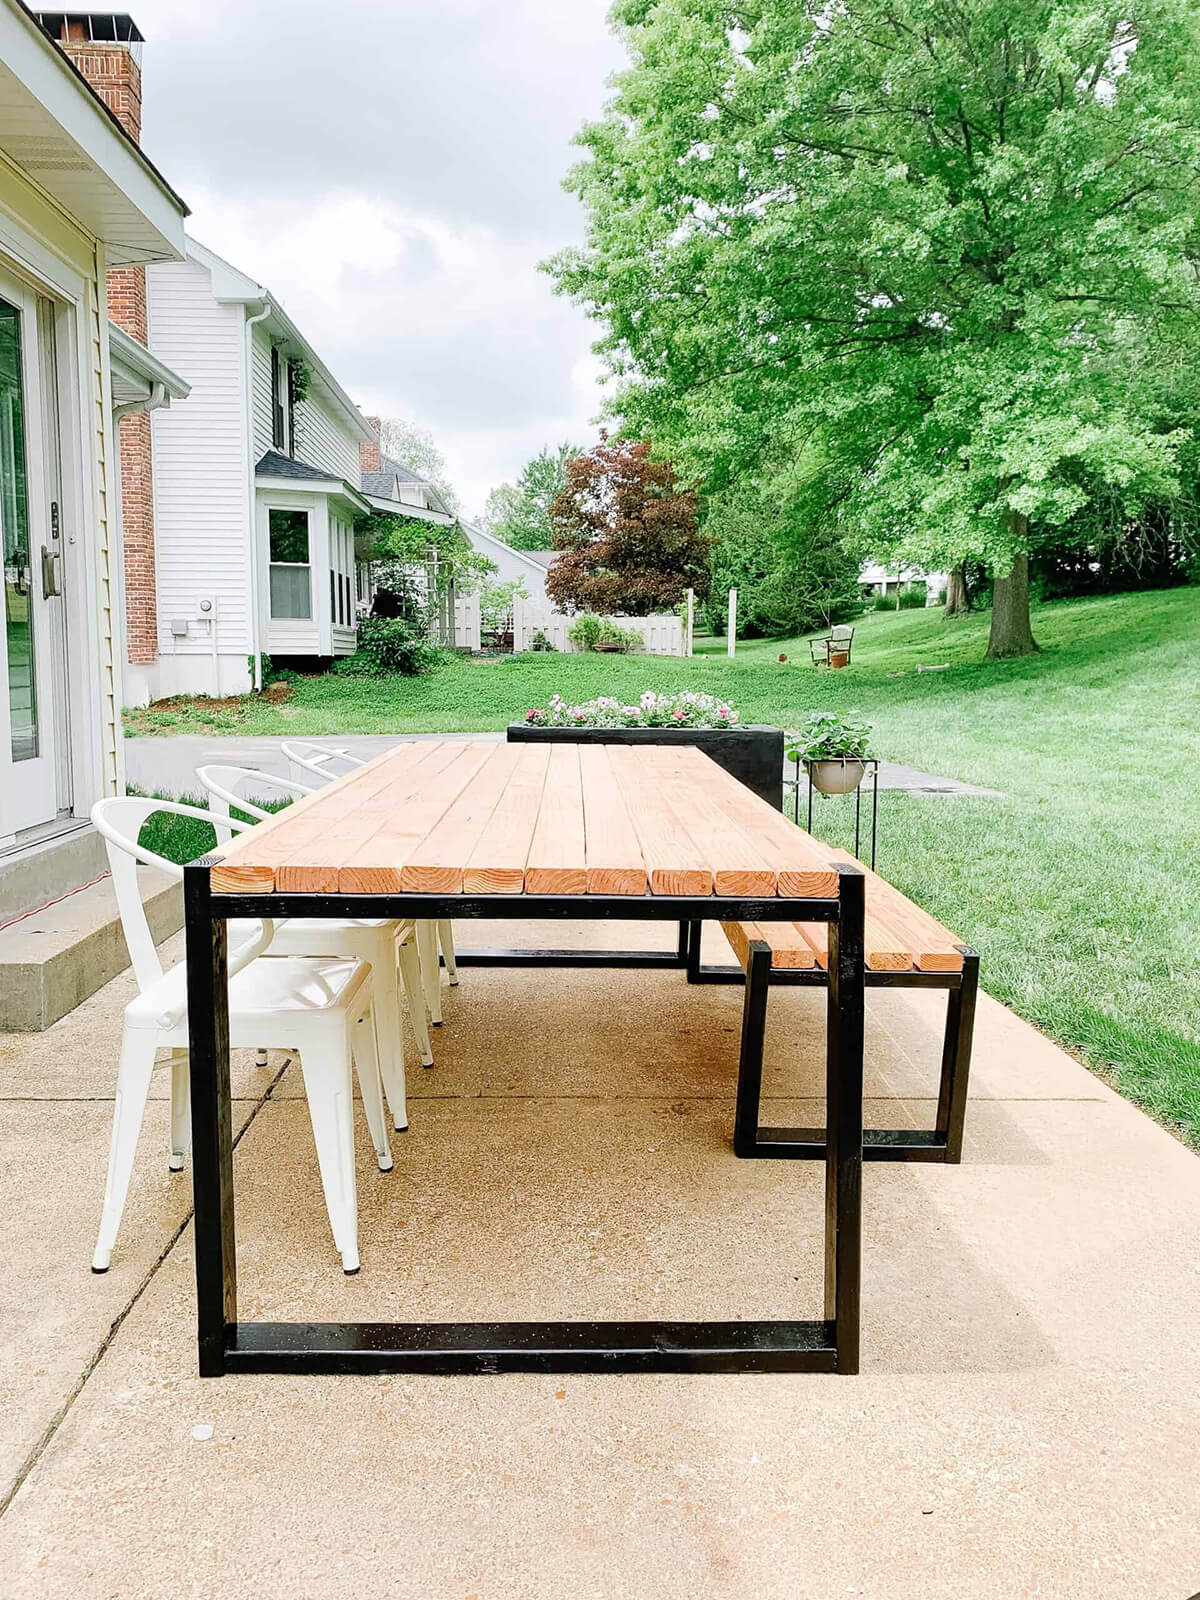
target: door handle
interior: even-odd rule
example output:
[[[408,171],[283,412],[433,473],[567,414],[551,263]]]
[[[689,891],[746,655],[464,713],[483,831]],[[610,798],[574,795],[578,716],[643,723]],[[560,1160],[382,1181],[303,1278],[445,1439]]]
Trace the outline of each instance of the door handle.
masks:
[[[61,557],[59,552],[51,550],[44,544],[41,548],[41,563],[43,598],[60,597],[62,592],[60,582],[60,565]]]

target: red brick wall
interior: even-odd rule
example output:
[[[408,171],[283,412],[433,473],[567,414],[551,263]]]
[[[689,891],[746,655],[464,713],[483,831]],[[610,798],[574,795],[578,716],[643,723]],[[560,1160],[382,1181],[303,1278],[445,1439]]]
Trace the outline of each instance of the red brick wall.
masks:
[[[155,661],[157,653],[157,618],[150,418],[144,413],[125,417],[120,424],[120,448],[128,661],[142,665]],[[81,23],[68,19],[68,37],[59,44],[135,141],[140,141],[141,115],[141,70],[128,48],[115,44],[92,43],[81,37]],[[109,271],[107,287],[110,320],[143,345],[148,344],[145,268],[134,266]]]
[[[379,472],[381,468],[381,449],[379,440],[369,442],[360,442],[360,464],[362,472]]]

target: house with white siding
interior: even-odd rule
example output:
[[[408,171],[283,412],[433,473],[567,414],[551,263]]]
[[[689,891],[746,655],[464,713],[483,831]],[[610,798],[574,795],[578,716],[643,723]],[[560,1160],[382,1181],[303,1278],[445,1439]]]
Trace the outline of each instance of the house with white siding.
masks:
[[[376,438],[369,424],[267,287],[250,278],[190,237],[184,262],[147,269],[147,314],[150,345],[156,356],[188,377],[188,407],[154,414],[152,428],[158,644],[156,661],[128,669],[126,701],[136,705],[177,693],[230,694],[256,687],[262,654],[278,663],[315,665],[354,652],[356,641],[354,522],[372,509],[362,490],[360,448]]]
[[[96,799],[119,792],[124,780],[120,717],[124,628],[118,433],[122,418],[186,395],[188,386],[133,339],[109,330],[109,274],[137,275],[143,263],[181,260],[187,208],[144,155],[116,112],[86,82],[77,59],[103,51],[125,71],[140,37],[126,16],[57,17],[54,36],[16,0],[0,0],[0,526],[4,604],[0,640],[0,921],[16,917],[102,870],[103,852],[87,818]]]

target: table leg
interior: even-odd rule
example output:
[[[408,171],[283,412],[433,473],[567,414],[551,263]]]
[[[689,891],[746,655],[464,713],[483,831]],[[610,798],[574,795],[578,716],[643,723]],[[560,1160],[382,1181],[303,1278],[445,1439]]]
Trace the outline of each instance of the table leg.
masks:
[[[185,868],[184,887],[192,1124],[195,1252],[198,1314],[199,1375],[220,1377],[226,1370],[227,1333],[237,1322],[236,1260],[235,1254],[226,921],[212,917],[208,861],[204,859]]]
[[[949,993],[936,1130],[945,1144],[946,1162],[960,1163],[966,1109],[975,1012],[978,987],[979,957],[975,952],[964,949],[964,961],[961,985]]]
[[[865,879],[858,868],[839,867],[839,916],[830,926],[827,1038],[826,1124],[825,1316],[834,1324],[838,1372],[851,1374],[859,1371],[861,1251],[861,1190],[863,1151],[864,929]]]

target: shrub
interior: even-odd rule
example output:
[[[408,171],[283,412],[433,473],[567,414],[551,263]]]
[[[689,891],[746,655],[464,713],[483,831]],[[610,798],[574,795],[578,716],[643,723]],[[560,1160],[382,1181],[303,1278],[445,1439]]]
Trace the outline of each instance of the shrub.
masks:
[[[585,612],[578,617],[568,631],[568,640],[581,651],[594,650],[603,629],[602,619],[590,613]]]
[[[556,653],[556,647],[543,630],[537,629],[530,642],[529,649],[533,652],[543,652]]]
[[[414,676],[430,672],[440,659],[440,651],[426,639],[416,632],[411,623],[400,617],[391,618],[371,617],[359,622],[357,651],[353,656],[337,663],[336,670],[350,674],[380,677],[397,675]]]
[[[643,648],[642,638],[636,630],[623,628],[610,618],[601,617],[591,613],[583,613],[577,619],[568,632],[569,641],[582,651],[596,651],[600,646],[615,647],[621,654],[636,653]]]
[[[900,596],[900,609],[910,609],[925,608],[927,601],[927,585],[923,582],[909,584],[902,589]]]

